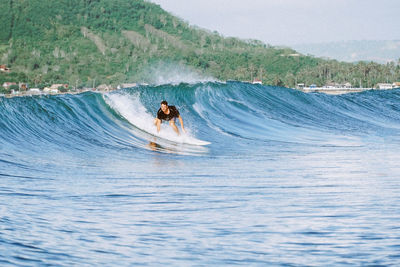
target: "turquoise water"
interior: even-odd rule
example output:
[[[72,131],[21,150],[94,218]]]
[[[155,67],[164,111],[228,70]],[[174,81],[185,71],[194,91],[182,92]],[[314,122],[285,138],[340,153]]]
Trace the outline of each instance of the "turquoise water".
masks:
[[[400,152],[400,90],[375,91],[337,96],[304,93],[290,89],[238,83],[203,83],[136,87],[103,94],[92,92],[76,95],[25,97],[0,100],[0,266],[41,266],[45,265],[70,266],[112,265],[117,266],[147,265],[200,266],[240,265],[265,266],[400,265]],[[163,125],[161,137],[154,137],[152,119],[163,99],[176,106],[182,115],[188,135],[177,138],[167,124]],[[198,140],[207,141],[210,145],[194,145]]]

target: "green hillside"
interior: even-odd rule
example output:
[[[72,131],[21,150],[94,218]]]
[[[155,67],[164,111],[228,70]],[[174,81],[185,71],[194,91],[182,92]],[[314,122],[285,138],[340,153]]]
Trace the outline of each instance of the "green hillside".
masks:
[[[11,69],[11,73],[0,73],[0,82],[9,81],[24,81],[36,84],[58,82],[83,85],[101,84],[105,83],[115,85],[122,82],[145,82],[149,80],[149,74],[146,70],[160,62],[188,66],[201,73],[221,79],[249,80],[256,77],[263,78],[264,83],[279,85],[294,86],[296,82],[323,84],[328,81],[342,82],[347,81],[358,85],[360,80],[366,86],[389,80],[400,80],[399,68],[396,64],[380,65],[372,62],[353,64],[319,59],[314,57],[301,55],[289,48],[275,48],[255,40],[242,40],[235,38],[225,38],[217,33],[195,27],[161,9],[158,5],[141,0],[61,0],[53,1],[31,0],[1,0],[0,5],[0,21],[2,28],[0,35],[0,64],[5,64]]]

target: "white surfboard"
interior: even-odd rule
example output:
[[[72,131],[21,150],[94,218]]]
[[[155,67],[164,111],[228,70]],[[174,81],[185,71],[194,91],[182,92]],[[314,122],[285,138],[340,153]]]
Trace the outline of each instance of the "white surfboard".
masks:
[[[158,134],[156,130],[148,133],[158,138],[166,140],[171,142],[185,144],[200,146],[204,146],[212,143],[202,140],[198,139],[187,134],[181,132],[181,133],[182,134],[178,135],[171,129],[172,131],[168,130],[168,128],[164,127],[162,127],[162,129]],[[156,126],[153,127],[156,129]],[[170,127],[169,124],[168,127]]]

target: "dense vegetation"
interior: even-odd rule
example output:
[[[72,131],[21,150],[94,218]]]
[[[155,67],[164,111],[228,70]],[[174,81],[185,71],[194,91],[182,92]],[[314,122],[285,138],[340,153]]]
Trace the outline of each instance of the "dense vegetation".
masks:
[[[395,81],[400,80],[400,68],[398,64],[381,65],[373,62],[362,62],[353,64],[321,59],[297,54],[294,50],[287,48],[276,48],[255,40],[242,40],[235,38],[225,38],[217,33],[191,26],[184,21],[162,10],[158,5],[141,0],[61,0],[53,1],[31,0],[1,0],[0,5],[0,64],[5,64],[12,69],[10,73],[0,73],[0,84],[6,81],[25,82],[35,85],[49,83],[68,83],[74,86],[109,84],[115,85],[122,82],[148,82],[150,78],[148,71],[150,67],[160,62],[189,66],[201,73],[220,79],[250,80],[257,77],[262,78],[264,83],[293,87],[297,83],[324,85],[328,81],[349,82],[354,85],[371,86],[378,82]]]

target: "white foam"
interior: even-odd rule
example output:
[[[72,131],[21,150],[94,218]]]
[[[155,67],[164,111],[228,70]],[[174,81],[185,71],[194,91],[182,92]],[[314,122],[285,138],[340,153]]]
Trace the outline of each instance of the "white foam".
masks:
[[[185,65],[168,63],[160,62],[159,64],[149,67],[146,71],[148,74],[148,81],[152,84],[158,85],[169,84],[178,85],[176,84],[184,83],[193,84],[207,82],[215,82],[216,80],[215,78],[204,76],[204,75]]]
[[[182,131],[177,124],[180,133],[179,137],[168,124],[164,123],[161,125],[161,129],[158,134],[154,121],[155,115],[146,110],[146,109],[140,101],[140,96],[138,92],[136,95],[122,94],[107,94],[103,96],[107,104],[137,128],[150,134],[176,143],[180,143],[196,145],[206,145],[211,143],[204,141],[200,140],[192,136],[189,129],[185,128],[186,133],[182,133]]]

